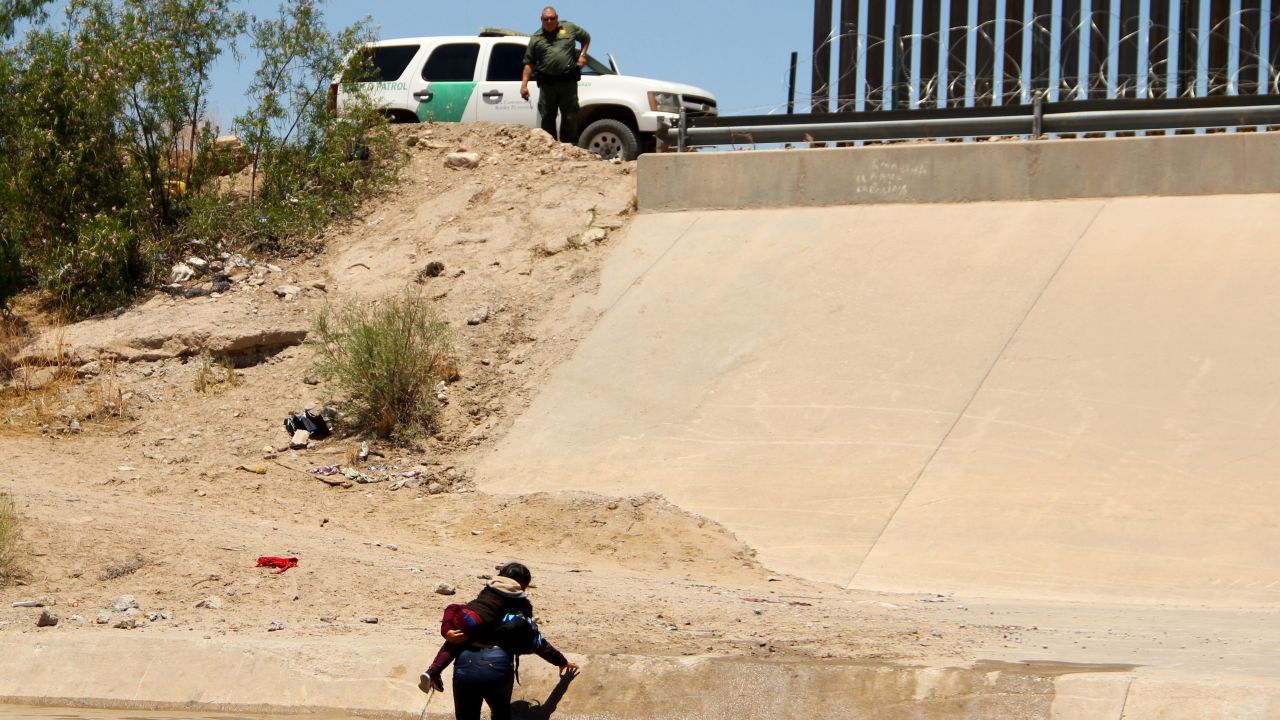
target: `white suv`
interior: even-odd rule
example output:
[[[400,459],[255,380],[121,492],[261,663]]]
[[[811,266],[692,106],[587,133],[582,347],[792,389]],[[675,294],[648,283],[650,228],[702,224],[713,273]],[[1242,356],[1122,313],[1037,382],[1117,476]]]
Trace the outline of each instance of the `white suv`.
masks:
[[[426,37],[384,40],[366,46],[376,77],[359,84],[394,122],[466,122],[483,121],[539,127],[537,87],[530,82],[530,100],[522,99],[519,92],[527,37],[496,29],[473,36]],[[652,151],[660,117],[675,125],[682,107],[690,116],[713,115],[718,111],[713,94],[693,86],[621,75],[611,55],[608,67],[589,57],[579,85],[581,145],[604,158],[634,159],[640,152]],[[336,84],[331,87],[331,105],[340,112],[347,96]]]

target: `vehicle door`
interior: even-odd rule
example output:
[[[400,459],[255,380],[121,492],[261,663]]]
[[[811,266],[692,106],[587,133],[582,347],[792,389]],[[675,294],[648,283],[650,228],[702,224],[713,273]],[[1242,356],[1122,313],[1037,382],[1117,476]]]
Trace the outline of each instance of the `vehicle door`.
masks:
[[[481,43],[474,41],[445,42],[433,48],[424,63],[420,74],[411,81],[413,97],[418,101],[417,114],[419,120],[425,122],[461,122],[476,120],[475,81]]]
[[[409,83],[405,77],[410,66],[418,67],[412,62],[422,46],[414,43],[367,46],[349,58],[348,74],[356,78],[355,82],[342,86],[342,97],[333,100],[344,104],[352,99],[351,94],[359,91],[375,106],[396,110],[415,111],[417,103],[408,92]]]
[[[526,101],[519,93],[524,65],[523,59],[526,48],[526,40],[513,38],[496,40],[488,51],[483,76],[477,87],[479,98],[477,120],[534,127],[538,125],[537,103],[539,98],[536,83],[530,82],[530,99]]]

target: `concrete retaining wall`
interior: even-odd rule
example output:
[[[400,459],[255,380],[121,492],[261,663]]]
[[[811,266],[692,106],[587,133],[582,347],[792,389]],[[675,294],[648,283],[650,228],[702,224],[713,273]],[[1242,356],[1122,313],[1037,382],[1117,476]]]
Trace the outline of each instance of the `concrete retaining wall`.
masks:
[[[1071,666],[980,665],[976,668],[871,666],[838,662],[777,663],[713,657],[659,658],[609,656],[578,658],[584,671],[576,681],[558,689],[555,669],[533,658],[524,664],[516,693],[518,718],[681,720],[871,718],[879,720],[1028,718],[1126,720],[1226,717],[1245,720],[1277,717],[1280,712],[1280,688],[1273,680],[1195,677]],[[54,634],[7,646],[0,656],[0,702],[71,707],[252,713],[347,712],[370,716],[418,718],[426,698],[415,688],[417,671],[428,659],[419,649],[332,640],[221,639],[210,640],[95,633],[93,638]],[[451,693],[434,696],[427,717],[451,718]]]
[[[1280,135],[1273,133],[1212,134],[1134,138],[894,145],[857,148],[643,155],[639,161],[638,198],[640,210],[659,212],[693,210],[901,203],[935,203],[1141,196],[1170,196],[1280,192]]]

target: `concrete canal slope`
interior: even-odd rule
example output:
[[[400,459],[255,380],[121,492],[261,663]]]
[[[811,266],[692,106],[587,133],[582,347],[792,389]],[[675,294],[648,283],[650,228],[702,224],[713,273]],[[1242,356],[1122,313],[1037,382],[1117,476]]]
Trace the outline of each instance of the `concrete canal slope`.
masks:
[[[480,469],[482,486],[495,491],[583,489],[622,494],[654,490],[733,529],[775,569],[853,587],[1009,597],[1266,606],[1280,605],[1280,485],[1274,481],[1280,450],[1280,355],[1280,195],[1217,196],[925,205],[902,204],[641,215],[610,259],[595,307],[604,315]]]
[[[516,693],[516,718],[710,720],[750,717],[771,720],[901,719],[992,720],[1010,718],[1045,718],[1055,720],[1177,720],[1206,717],[1257,720],[1280,715],[1280,692],[1269,679],[1140,671],[1124,666],[980,663],[973,667],[893,667],[830,662],[774,663],[707,657],[659,658],[613,656],[581,659],[583,674],[569,685],[559,685],[553,668],[537,660],[524,663]],[[364,717],[419,718],[427,699],[415,687],[415,671],[428,657],[405,646],[249,638],[208,641],[179,637],[138,637],[122,633],[110,636],[60,635],[13,647],[0,654],[0,702],[46,706],[266,714],[317,713],[336,718],[352,712]],[[75,713],[0,706],[0,717],[78,717]],[[451,694],[434,696],[425,717],[452,718]],[[99,711],[79,713],[87,720],[120,717]]]

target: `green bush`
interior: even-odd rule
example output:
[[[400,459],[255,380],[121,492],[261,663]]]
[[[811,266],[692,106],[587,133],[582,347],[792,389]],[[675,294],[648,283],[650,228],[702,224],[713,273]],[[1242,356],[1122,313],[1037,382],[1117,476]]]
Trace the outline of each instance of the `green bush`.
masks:
[[[23,569],[20,562],[19,538],[20,522],[15,503],[10,495],[0,492],[0,586],[4,586],[21,576]]]
[[[22,267],[20,246],[18,242],[0,233],[0,313],[6,311],[10,299],[23,289],[26,283],[26,278]]]
[[[30,283],[44,290],[71,321],[124,304],[152,285],[169,263],[194,251],[245,248],[279,252],[351,210],[393,180],[403,158],[383,118],[367,102],[340,119],[327,112],[327,90],[349,55],[372,35],[366,22],[330,34],[317,2],[285,2],[275,19],[259,19],[233,10],[233,0],[68,0],[65,23],[44,20],[38,0],[24,0],[7,17],[0,12],[0,262],[0,305]],[[252,158],[252,188],[248,198],[220,194],[215,179],[219,162],[212,145],[216,134],[207,117],[211,67],[246,34],[262,60],[249,93],[251,107],[234,123]],[[14,18],[36,22],[12,47],[3,40]]]
[[[55,300],[68,317],[81,318],[125,304],[138,293],[142,280],[147,276],[148,266],[142,257],[141,240],[119,215],[98,214],[77,224],[75,241],[55,244],[37,256],[36,266],[43,287]]]
[[[339,309],[327,308],[315,319],[311,341],[317,351],[316,371],[323,377],[335,381],[342,395],[340,404],[346,423],[358,433],[399,440],[413,439],[429,428],[436,409],[434,389],[441,380],[450,379],[452,364],[452,332],[430,304],[418,295],[405,296],[373,304],[354,304]]]

